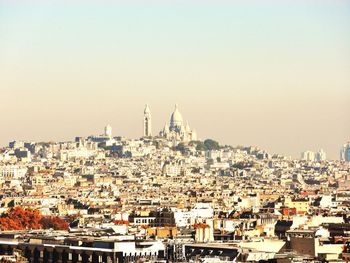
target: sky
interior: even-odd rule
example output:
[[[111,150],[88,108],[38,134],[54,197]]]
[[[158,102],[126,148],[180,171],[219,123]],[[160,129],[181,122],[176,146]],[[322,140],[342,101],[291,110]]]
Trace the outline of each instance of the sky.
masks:
[[[73,140],[75,136],[85,136],[102,133],[105,125],[110,124],[115,135],[137,138],[142,137],[143,113],[146,102],[152,111],[153,134],[157,134],[169,119],[176,103],[185,120],[194,128],[201,139],[212,138],[223,144],[257,146],[270,152],[299,158],[301,151],[324,149],[330,159],[338,159],[340,146],[350,140],[350,1],[333,0],[255,1],[192,0],[182,1],[38,1],[0,0],[0,145],[5,146],[11,140],[56,141]]]

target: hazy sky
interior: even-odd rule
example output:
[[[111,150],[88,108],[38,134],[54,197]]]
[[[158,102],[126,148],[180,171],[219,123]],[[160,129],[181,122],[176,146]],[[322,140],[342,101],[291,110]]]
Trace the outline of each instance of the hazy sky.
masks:
[[[147,102],[150,106],[153,117],[153,133],[157,133],[169,118],[176,102],[182,115],[197,132],[200,138],[214,138],[225,144],[240,145],[256,145],[269,151],[299,157],[300,151],[324,148],[330,158],[338,158],[339,147],[350,138],[350,1],[325,0],[263,1],[52,1],[0,1],[0,145],[5,145],[11,140],[69,140],[75,137],[102,133],[103,127],[108,123],[112,125],[114,134],[134,138],[142,136],[143,109]]]

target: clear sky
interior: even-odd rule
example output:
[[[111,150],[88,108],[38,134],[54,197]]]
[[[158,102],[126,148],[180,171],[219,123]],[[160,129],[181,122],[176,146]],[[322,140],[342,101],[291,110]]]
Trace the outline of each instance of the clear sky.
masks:
[[[200,138],[214,138],[225,144],[240,145],[256,145],[272,152],[298,157],[301,151],[323,148],[330,158],[338,158],[339,147],[350,139],[350,1],[331,0],[257,1],[190,1],[36,1],[0,0],[0,145],[5,145],[12,140],[69,140],[75,137],[101,133],[106,124],[112,124],[114,134],[134,138],[141,137],[144,104],[149,103],[153,117],[153,133],[157,133],[169,119],[176,102],[182,115],[197,132]]]

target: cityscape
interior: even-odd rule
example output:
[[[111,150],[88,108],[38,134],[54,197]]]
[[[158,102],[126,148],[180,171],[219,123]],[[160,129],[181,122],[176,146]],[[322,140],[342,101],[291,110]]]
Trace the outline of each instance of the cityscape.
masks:
[[[102,134],[85,137],[76,137],[74,141],[62,142],[39,142],[13,141],[0,152],[0,179],[1,191],[0,246],[2,258],[20,262],[204,262],[309,261],[348,261],[350,256],[350,191],[350,143],[342,145],[339,160],[328,160],[323,149],[317,152],[307,151],[302,153],[302,158],[295,160],[254,147],[235,147],[221,144],[213,139],[198,140],[196,131],[185,122],[177,104],[163,129],[157,133],[152,130],[152,114],[150,106],[145,105],[143,120],[143,133],[140,139],[130,139],[113,135],[112,127],[107,124]]]
[[[350,33],[350,0],[275,1],[271,0],[218,0],[78,1],[46,0],[0,1],[0,263],[272,263],[350,263]]]

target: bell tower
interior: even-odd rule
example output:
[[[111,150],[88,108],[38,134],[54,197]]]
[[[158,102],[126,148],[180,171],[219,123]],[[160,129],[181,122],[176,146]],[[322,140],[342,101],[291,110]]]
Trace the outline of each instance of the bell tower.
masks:
[[[148,104],[146,104],[144,112],[144,118],[143,129],[144,127],[143,135],[144,137],[148,137],[152,136],[152,125],[151,121],[152,117],[151,116],[151,112],[149,107]]]

